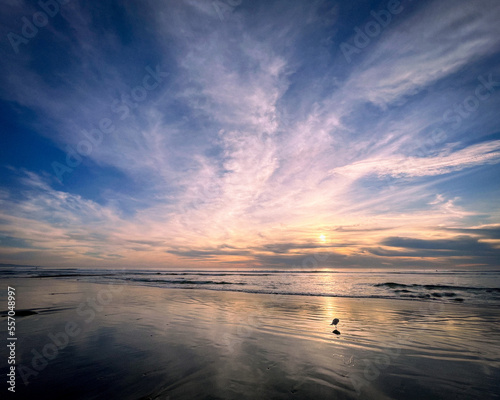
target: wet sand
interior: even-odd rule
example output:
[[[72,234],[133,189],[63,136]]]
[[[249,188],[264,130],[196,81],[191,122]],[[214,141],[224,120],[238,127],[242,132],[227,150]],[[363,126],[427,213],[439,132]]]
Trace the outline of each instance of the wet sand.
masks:
[[[9,284],[17,289],[17,309],[24,311],[17,319],[17,382],[15,398],[60,399],[400,399],[500,399],[500,347],[498,336],[500,329],[500,310],[490,307],[383,299],[356,299],[259,294],[96,284],[74,280],[46,279],[1,280],[5,287]],[[7,337],[6,317],[0,319],[0,335]],[[6,310],[6,291],[2,289],[0,310]],[[330,324],[335,316],[340,319],[335,335]],[[1,361],[1,374],[7,373],[6,362]],[[3,361],[8,357],[2,348]]]

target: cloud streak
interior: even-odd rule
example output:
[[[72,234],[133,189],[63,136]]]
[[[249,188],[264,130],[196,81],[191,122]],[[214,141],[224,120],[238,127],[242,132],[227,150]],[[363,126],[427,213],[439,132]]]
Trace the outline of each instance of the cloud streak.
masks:
[[[494,2],[483,0],[474,5],[446,2],[404,3],[405,11],[349,65],[335,45],[350,38],[354,27],[371,15],[365,4],[353,20],[342,2],[332,8],[324,2],[255,2],[237,7],[222,21],[208,2],[129,2],[112,14],[105,4],[89,8],[77,1],[60,11],[60,21],[38,37],[17,59],[12,54],[0,61],[8,75],[0,77],[2,106],[14,115],[2,167],[9,179],[0,182],[0,232],[5,238],[0,244],[0,253],[5,263],[25,260],[46,265],[141,266],[173,268],[226,266],[251,267],[303,267],[304,260],[316,256],[319,267],[381,267],[451,265],[474,264],[474,254],[456,249],[414,247],[419,243],[478,245],[477,265],[494,265],[495,237],[481,237],[477,227],[500,224],[498,206],[492,201],[499,188],[491,178],[482,188],[481,201],[473,197],[479,177],[498,174],[500,142],[494,128],[499,121],[495,111],[500,102],[496,92],[457,128],[445,123],[442,114],[474,93],[478,74],[500,76],[494,60],[499,46],[498,18],[500,11]],[[49,166],[54,161],[64,161],[69,147],[76,150],[85,130],[96,128],[102,118],[110,118],[115,126],[61,185]],[[145,67],[158,65],[166,72],[163,80],[142,102],[133,100],[133,89],[142,84]],[[416,151],[437,125],[446,132],[446,139],[416,157]],[[18,15],[20,9],[11,8],[10,16]],[[332,9],[325,21],[324,8]]]
[[[395,177],[419,177],[440,175],[458,171],[476,166],[496,164],[500,162],[500,140],[486,142],[470,146],[466,148],[450,153],[444,152],[436,156],[422,157],[413,157],[395,156],[391,158],[375,158],[365,160],[341,167],[333,169],[330,173],[345,175],[350,177],[357,178],[367,175],[373,174],[381,176],[388,175]]]

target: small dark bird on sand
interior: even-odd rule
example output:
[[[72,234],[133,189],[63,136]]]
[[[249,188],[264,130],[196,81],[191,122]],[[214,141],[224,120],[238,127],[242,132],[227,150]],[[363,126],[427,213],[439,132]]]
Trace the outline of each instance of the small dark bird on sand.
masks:
[[[335,326],[339,323],[339,319],[337,318],[335,318],[330,325],[335,325]]]
[[[340,335],[341,334],[340,331],[339,332],[336,328],[334,331],[331,332],[337,335]]]

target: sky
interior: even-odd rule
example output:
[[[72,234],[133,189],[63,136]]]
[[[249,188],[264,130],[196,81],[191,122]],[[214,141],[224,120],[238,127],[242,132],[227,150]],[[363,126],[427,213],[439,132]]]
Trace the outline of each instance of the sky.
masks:
[[[0,9],[0,263],[59,267],[201,269],[440,268],[488,269],[500,266],[500,113],[500,3],[495,0],[383,1],[205,0],[84,2],[76,0],[3,0]]]

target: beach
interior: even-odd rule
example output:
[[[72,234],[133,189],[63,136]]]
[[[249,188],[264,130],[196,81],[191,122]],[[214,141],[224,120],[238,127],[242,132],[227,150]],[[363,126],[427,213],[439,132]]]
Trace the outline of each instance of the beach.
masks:
[[[0,33],[4,37],[0,62],[0,347],[1,400],[500,400],[500,0],[397,0],[363,1],[218,0],[154,1],[5,0],[0,3]]]
[[[499,398],[500,363],[498,338],[500,311],[496,307],[400,300],[281,295],[140,286],[128,283],[102,284],[71,278],[9,278],[7,284],[17,290],[17,373],[16,398],[60,399],[255,399],[403,399],[477,399]],[[330,323],[335,316],[340,319],[336,333]],[[2,317],[0,333],[6,335],[6,318]],[[1,302],[6,303],[4,290]],[[7,371],[2,362],[2,374]]]

